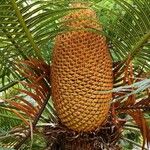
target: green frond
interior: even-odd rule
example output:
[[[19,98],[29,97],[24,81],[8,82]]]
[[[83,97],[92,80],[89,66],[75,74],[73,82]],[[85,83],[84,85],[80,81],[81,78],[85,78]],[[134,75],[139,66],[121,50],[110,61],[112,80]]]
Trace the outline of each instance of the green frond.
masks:
[[[16,80],[20,80],[21,76],[14,71],[13,65],[12,65],[14,61],[18,61],[22,59],[28,59],[28,57],[35,57],[41,59],[47,59],[44,61],[50,62],[50,58],[47,54],[51,54],[51,48],[50,48],[53,43],[52,41],[54,37],[57,33],[62,30],[58,29],[59,23],[56,23],[58,19],[60,19],[69,9],[65,6],[60,3],[56,2],[56,3],[49,1],[34,1],[30,2],[10,0],[4,0],[6,1],[1,1],[0,6],[0,21],[1,19],[0,26],[0,56],[1,54],[0,61],[0,86],[3,91],[2,87],[8,84],[10,88],[15,81]]]
[[[124,13],[118,15],[116,23],[111,24],[111,22],[107,28],[106,26],[106,31],[108,28],[109,32],[108,36],[110,39],[112,47],[111,52],[112,50],[112,55],[114,59],[114,61],[120,61],[118,60],[127,61],[133,61],[135,67],[140,65],[141,67],[144,63],[144,67],[147,72],[150,68],[150,63],[149,65],[150,59],[149,54],[150,44],[149,46],[150,32],[150,18],[149,13],[150,15],[150,10],[147,6],[149,5],[149,2],[145,0],[142,1],[134,0],[130,3],[124,0],[121,1],[117,0],[114,2],[121,7],[124,11]],[[115,18],[115,14],[112,13],[112,17],[114,16]]]
[[[0,130],[0,134],[5,133],[5,132],[10,130],[12,128],[21,124],[22,123],[21,119],[16,116],[15,115],[15,114],[8,109],[7,106],[3,105],[5,106],[1,105],[0,108],[0,128],[1,126]]]

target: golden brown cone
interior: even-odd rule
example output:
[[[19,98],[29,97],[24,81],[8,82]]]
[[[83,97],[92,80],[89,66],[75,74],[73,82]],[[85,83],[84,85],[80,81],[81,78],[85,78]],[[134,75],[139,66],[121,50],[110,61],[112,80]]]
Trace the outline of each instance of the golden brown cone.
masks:
[[[93,32],[82,30],[76,30],[74,31],[69,31],[65,33],[61,34],[56,37],[52,60],[52,69],[51,73],[52,89],[52,97],[58,116],[63,124],[69,128],[75,131],[82,131],[84,132],[91,131],[99,127],[104,121],[107,117],[108,112],[112,96],[111,91],[110,93],[106,92],[103,93],[102,91],[108,91],[112,89],[112,62],[106,43],[105,37],[102,36]],[[95,21],[91,21],[92,18],[96,19],[96,15],[94,11],[87,9],[79,10],[79,8],[76,12],[72,12],[63,19],[77,19],[64,25],[71,27],[78,28],[86,28],[87,26],[93,28],[100,29],[100,27]],[[80,4],[76,6],[81,6]]]

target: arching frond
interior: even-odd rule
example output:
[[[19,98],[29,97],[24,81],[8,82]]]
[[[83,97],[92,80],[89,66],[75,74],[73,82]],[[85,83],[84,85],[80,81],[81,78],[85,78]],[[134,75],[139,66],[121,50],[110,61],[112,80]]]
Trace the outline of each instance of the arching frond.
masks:
[[[115,3],[121,7],[124,11],[124,13],[120,14],[118,14],[118,22],[117,20],[115,24],[110,24],[109,29],[109,35],[112,45],[112,55],[115,61],[119,60],[128,61],[128,64],[131,60],[132,61],[134,65],[134,67],[141,66],[145,65],[144,66],[145,71],[149,71],[150,67],[150,63],[149,65],[150,59],[149,55],[150,53],[150,43],[149,45],[150,39],[150,18],[149,13],[150,15],[150,10],[148,6],[150,5],[150,2],[146,0],[141,1],[135,0],[134,0],[130,3],[126,2],[128,1],[122,0],[123,1],[116,0]],[[113,17],[113,12],[112,15]]]
[[[22,86],[23,86],[22,89],[16,89],[21,93],[9,99],[3,99],[6,104],[7,104],[7,108],[13,112],[14,112],[29,128],[31,124],[35,130],[36,125],[38,121],[42,121],[46,122],[46,118],[42,117],[42,114],[47,104],[51,94],[50,87],[50,66],[45,63],[42,61],[36,59],[32,59],[24,61],[15,64],[17,73],[18,71],[23,77],[27,78],[27,82],[21,82]],[[20,138],[15,145],[17,147],[30,136],[30,130],[28,130],[24,137]],[[56,117],[54,117],[54,111],[52,107],[50,107],[50,104],[46,107],[50,109],[49,116],[49,118],[51,113],[51,119],[54,123],[56,121]]]
[[[50,62],[50,56],[51,50],[52,40],[55,35],[63,29],[58,28],[59,24],[57,21],[62,16],[68,11],[70,10],[61,3],[49,1],[35,1],[29,2],[17,0],[18,1],[12,0],[6,0],[0,2],[0,56],[1,54],[0,61],[0,81],[1,91],[8,88],[2,88],[2,86],[10,87],[19,82],[16,82],[22,80],[20,75],[16,72],[13,71],[12,62],[17,60],[24,59],[28,59],[28,57],[37,57],[41,59],[48,59],[45,61]]]

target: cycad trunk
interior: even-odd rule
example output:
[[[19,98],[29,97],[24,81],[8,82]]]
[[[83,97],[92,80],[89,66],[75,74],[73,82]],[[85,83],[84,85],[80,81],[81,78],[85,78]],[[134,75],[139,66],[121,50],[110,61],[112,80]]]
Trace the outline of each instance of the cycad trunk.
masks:
[[[114,145],[108,146],[106,145],[101,141],[93,139],[94,140],[90,140],[87,138],[88,139],[76,138],[78,139],[71,140],[71,141],[63,139],[59,140],[60,143],[57,143],[50,148],[49,150],[121,150],[119,146],[118,145]]]
[[[118,141],[120,138],[120,136],[122,131],[122,127],[125,122],[119,121],[117,122],[116,123],[109,117],[110,120],[103,126],[96,130],[92,132],[80,133],[75,132],[71,130],[69,130],[61,125],[50,127],[45,128],[45,134],[47,141],[47,149],[45,150],[118,150],[122,149],[118,146]]]
[[[62,141],[62,139],[58,142],[61,142],[54,145],[53,146],[50,150],[94,150],[95,148],[95,147],[91,141],[85,140],[79,138],[77,139],[71,140],[71,141],[64,139]]]

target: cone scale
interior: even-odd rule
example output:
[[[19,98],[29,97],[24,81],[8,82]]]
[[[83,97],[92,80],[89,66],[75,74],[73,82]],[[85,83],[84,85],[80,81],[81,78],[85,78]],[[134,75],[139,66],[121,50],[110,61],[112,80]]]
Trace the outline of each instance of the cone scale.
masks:
[[[88,28],[95,28],[101,30],[101,27],[96,22],[91,20],[92,18],[96,19],[95,11],[88,9],[83,9],[81,10],[77,10],[67,15],[64,19],[75,19],[65,24],[65,25],[72,28],[80,29],[82,30],[78,30],[70,31],[57,35],[53,52],[52,61],[51,78],[52,94],[52,98],[54,106],[61,121],[63,125],[75,131],[81,132],[86,132],[91,131],[99,127],[107,118],[108,113],[112,96],[111,92],[101,92],[104,91],[108,91],[112,89],[112,62],[110,54],[107,46],[105,37],[96,33],[90,31],[84,30],[88,24]],[[82,4],[77,4],[72,7],[80,7]]]

